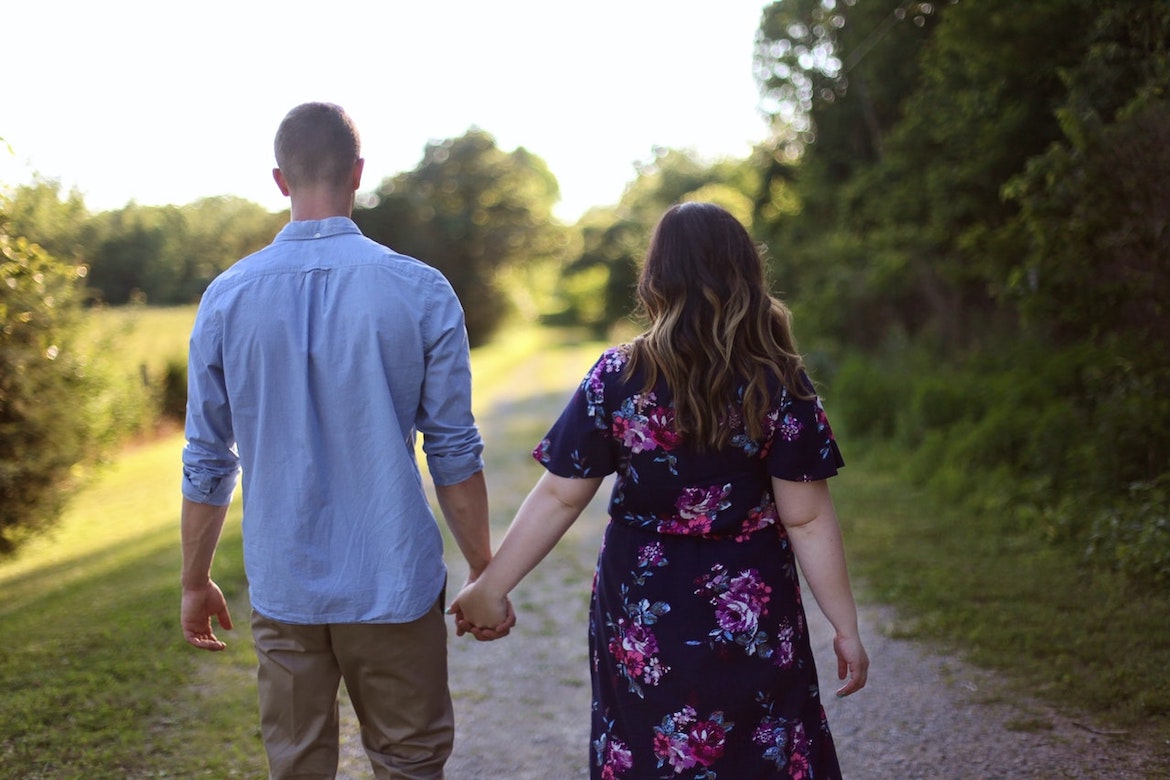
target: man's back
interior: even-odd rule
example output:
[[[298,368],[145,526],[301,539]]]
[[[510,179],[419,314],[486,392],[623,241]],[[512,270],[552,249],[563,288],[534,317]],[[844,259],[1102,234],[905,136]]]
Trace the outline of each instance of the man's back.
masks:
[[[433,475],[439,483],[456,482],[479,470],[481,444],[469,410],[470,381],[462,311],[446,280],[434,269],[365,239],[348,218],[290,223],[269,247],[237,263],[208,288],[192,336],[191,355],[210,370],[190,381],[197,406],[189,412],[187,457],[208,463],[224,460],[214,442],[235,439],[243,469],[245,504],[245,555],[254,608],[267,616],[291,623],[412,621],[432,606],[445,578],[441,538],[424,493],[414,454],[414,427],[422,431]]]

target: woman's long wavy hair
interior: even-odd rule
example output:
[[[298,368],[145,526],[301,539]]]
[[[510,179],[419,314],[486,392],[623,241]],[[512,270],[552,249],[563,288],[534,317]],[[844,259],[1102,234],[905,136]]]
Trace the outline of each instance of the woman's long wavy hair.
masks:
[[[743,226],[728,212],[714,204],[688,202],[668,208],[654,230],[637,288],[638,306],[649,322],[648,330],[633,342],[627,377],[640,365],[645,373],[644,392],[648,392],[662,375],[674,398],[676,431],[699,450],[725,447],[733,433],[727,417],[734,405],[742,405],[744,424],[750,437],[760,441],[776,378],[797,397],[811,396],[802,379],[803,364],[791,333],[789,308],[768,293],[761,254]]]

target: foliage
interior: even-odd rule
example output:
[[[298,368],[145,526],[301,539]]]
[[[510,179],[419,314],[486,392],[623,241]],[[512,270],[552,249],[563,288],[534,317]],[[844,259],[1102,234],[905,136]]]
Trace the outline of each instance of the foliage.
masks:
[[[6,195],[5,215],[10,235],[24,236],[38,245],[51,256],[68,262],[85,263],[86,247],[93,242],[91,215],[80,192],[75,189],[62,194],[60,181],[35,177],[32,182],[12,188]]]
[[[100,394],[99,378],[87,371],[86,358],[78,349],[80,280],[84,277],[85,267],[57,261],[25,237],[11,235],[0,211],[0,555],[9,553],[30,535],[54,523],[74,483],[75,468],[97,456],[107,422],[97,417],[93,397]]]
[[[600,333],[629,318],[635,307],[634,292],[642,256],[646,250],[652,229],[665,210],[675,203],[696,200],[714,202],[726,208],[751,229],[754,209],[754,197],[760,186],[759,177],[752,162],[747,160],[724,160],[705,162],[688,152],[657,147],[651,160],[637,165],[635,177],[616,206],[592,209],[577,223],[582,237],[581,251],[566,265],[559,291],[564,304],[550,321],[585,325]]]
[[[464,305],[469,336],[474,345],[485,342],[508,312],[508,298],[496,280],[503,269],[557,262],[568,240],[565,229],[553,220],[550,212],[560,193],[556,182],[543,160],[521,147],[509,153],[498,148],[492,135],[473,127],[460,137],[429,144],[417,168],[384,180],[375,193],[374,203],[355,209],[354,219],[367,236],[432,265],[444,273]]]
[[[1014,267],[1009,283],[1029,321],[1052,332],[1060,341],[1109,341],[1116,349],[1137,348],[1127,356],[1138,361],[1153,358],[1164,367],[1170,364],[1164,353],[1153,353],[1143,345],[1170,342],[1170,230],[1166,225],[1166,204],[1170,202],[1170,39],[1170,5],[1123,2],[1100,15],[1085,57],[1078,66],[1062,75],[1069,94],[1059,112],[1064,139],[1030,161],[1026,171],[1008,183],[1007,193],[1022,205],[1021,223],[1030,241],[1029,250]]]
[[[265,246],[285,222],[285,215],[274,215],[256,204],[236,197],[211,197],[183,206],[144,206],[132,203],[120,209],[97,215],[93,221],[93,247],[88,256],[92,268],[90,284],[96,296],[104,302],[115,305],[134,302],[170,305],[196,302],[209,282],[220,272],[242,257]]]
[[[12,189],[8,211],[12,234],[25,236],[53,256],[89,266],[87,281],[92,299],[115,306],[131,302],[166,305],[196,302],[211,279],[238,259],[266,245],[287,219],[284,214],[272,214],[258,205],[236,197],[208,197],[183,206],[146,206],[133,203],[112,211],[91,215],[78,191],[62,194],[59,182],[40,179]]]
[[[909,473],[940,493],[988,513],[989,521],[1075,545],[1100,564],[1123,569],[1156,588],[1170,582],[1170,541],[1157,500],[1170,460],[1170,359],[1163,346],[1170,337],[1170,234],[1164,221],[1170,177],[1170,5],[1129,0],[1045,0],[1024,4],[993,0],[985,3],[787,0],[766,7],[757,41],[757,71],[765,104],[775,112],[776,138],[757,212],[760,232],[784,252],[776,273],[804,333],[811,329],[842,355],[833,384],[854,430],[872,437],[892,436],[907,449]]]

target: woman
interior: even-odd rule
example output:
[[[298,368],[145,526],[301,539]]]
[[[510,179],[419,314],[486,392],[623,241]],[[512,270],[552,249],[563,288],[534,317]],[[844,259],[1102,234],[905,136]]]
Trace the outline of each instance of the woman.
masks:
[[[841,777],[821,702],[797,576],[796,561],[834,629],[842,697],[864,687],[869,663],[860,639],[838,522],[825,480],[843,464],[829,425],[794,345],[786,307],[767,293],[760,255],[744,228],[729,213],[712,204],[686,203],[668,209],[655,230],[638,286],[639,303],[651,322],[646,334],[602,354],[534,455],[547,469],[522,506],[489,567],[452,603],[458,628],[488,638],[509,616],[506,595],[548,553],[592,498],[605,475],[617,473],[591,601],[589,635],[592,664],[592,777],[622,780],[676,776],[701,780]]]

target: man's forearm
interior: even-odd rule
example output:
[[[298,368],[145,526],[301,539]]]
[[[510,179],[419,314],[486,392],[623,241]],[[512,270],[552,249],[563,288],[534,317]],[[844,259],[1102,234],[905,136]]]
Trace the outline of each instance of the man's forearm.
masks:
[[[184,498],[182,503],[181,522],[182,551],[183,555],[182,565],[181,584],[184,589],[198,589],[209,583],[212,562],[226,516],[228,507],[200,503]]]
[[[479,471],[461,482],[450,485],[436,486],[435,490],[440,509],[456,543],[468,564],[472,578],[477,577],[491,560],[491,550],[486,483],[483,472]]]

